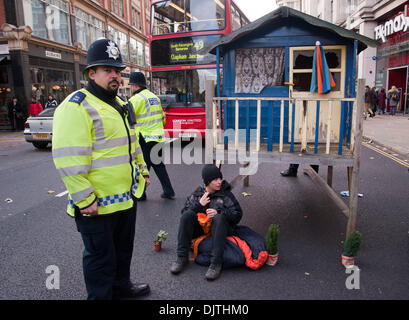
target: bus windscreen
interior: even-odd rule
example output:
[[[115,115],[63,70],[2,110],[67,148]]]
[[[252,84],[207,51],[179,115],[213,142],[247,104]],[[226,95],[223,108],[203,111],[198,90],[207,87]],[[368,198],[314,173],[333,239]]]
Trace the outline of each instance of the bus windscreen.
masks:
[[[167,1],[159,1],[153,5],[153,14],[154,20],[152,26],[152,35],[156,35],[183,32],[221,30],[225,28],[225,11],[225,0],[169,0]]]
[[[193,65],[216,64],[216,55],[209,53],[202,55],[197,54],[198,51],[213,42],[219,39],[220,35],[211,35],[209,36],[179,37],[168,39],[164,39],[152,40],[151,45],[151,63],[152,67],[184,65]]]

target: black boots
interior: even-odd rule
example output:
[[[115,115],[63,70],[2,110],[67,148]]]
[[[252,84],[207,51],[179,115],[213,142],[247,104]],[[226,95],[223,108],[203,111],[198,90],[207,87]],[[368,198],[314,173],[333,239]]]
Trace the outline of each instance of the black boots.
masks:
[[[288,169],[279,173],[281,174],[281,175],[285,177],[297,177],[297,171],[292,169]]]

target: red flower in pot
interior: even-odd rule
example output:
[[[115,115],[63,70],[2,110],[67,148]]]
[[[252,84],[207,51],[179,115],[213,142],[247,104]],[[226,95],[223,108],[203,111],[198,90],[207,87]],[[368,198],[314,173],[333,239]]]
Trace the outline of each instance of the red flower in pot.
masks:
[[[168,233],[163,230],[160,230],[157,235],[157,239],[153,242],[154,246],[154,250],[156,251],[160,251],[161,249],[162,242],[166,240]]]

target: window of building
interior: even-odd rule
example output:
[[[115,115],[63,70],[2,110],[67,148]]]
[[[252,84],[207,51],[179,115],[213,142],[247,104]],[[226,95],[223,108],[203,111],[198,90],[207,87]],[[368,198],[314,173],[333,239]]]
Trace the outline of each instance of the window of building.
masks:
[[[130,62],[137,64],[138,62],[137,42],[137,40],[131,37],[130,40]]]
[[[129,61],[128,37],[126,34],[120,31],[109,25],[108,28],[108,37],[113,40],[115,41],[119,48],[120,49],[123,60]]]
[[[33,31],[31,35],[57,42],[62,44],[71,45],[71,39],[69,19],[69,5],[67,1],[63,0],[23,0],[24,16],[26,25],[29,25]]]
[[[82,10],[78,8],[75,8],[75,20],[77,37],[77,41],[81,44],[83,49],[87,50],[91,43],[100,38],[105,36],[105,23],[91,15]]]
[[[117,16],[124,17],[124,11],[123,0],[110,0],[111,2],[111,11],[117,15]]]
[[[131,15],[132,25],[138,29],[139,30],[141,30],[142,29],[141,24],[141,14],[139,10],[133,7],[132,7],[131,11]]]
[[[149,65],[149,46],[145,45],[145,66],[148,67]]]

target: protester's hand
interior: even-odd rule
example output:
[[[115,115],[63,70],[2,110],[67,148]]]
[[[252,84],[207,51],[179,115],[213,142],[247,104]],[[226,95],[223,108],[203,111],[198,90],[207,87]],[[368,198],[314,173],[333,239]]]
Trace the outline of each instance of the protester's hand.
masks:
[[[150,178],[148,177],[144,177],[146,184],[146,186],[149,186],[151,182],[150,183]]]
[[[205,192],[201,198],[200,201],[199,201],[202,206],[205,207],[210,201],[209,196],[208,198],[209,193],[207,192]]]
[[[213,209],[214,208],[210,208],[206,210],[206,213],[209,218],[212,218],[218,213],[217,210]]]
[[[86,214],[89,215],[94,216],[98,215],[98,208],[96,200],[92,205],[85,209],[80,210],[81,215],[82,214]]]

